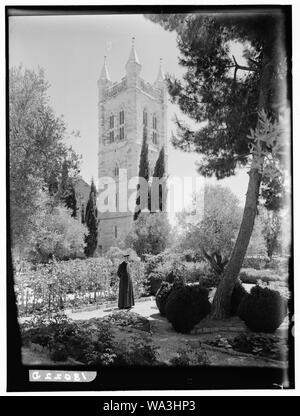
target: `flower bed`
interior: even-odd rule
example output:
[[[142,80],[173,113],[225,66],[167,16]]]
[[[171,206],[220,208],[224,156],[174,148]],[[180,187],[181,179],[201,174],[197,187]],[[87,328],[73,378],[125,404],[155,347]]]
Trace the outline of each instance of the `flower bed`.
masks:
[[[54,314],[29,321],[21,325],[21,330],[23,345],[28,348],[37,348],[38,345],[53,361],[67,361],[74,360],[78,363],[89,365],[103,366],[110,365],[150,365],[157,364],[157,348],[152,344],[149,329],[145,327],[147,319],[137,316],[131,312],[113,314],[104,318],[96,318],[74,322],[63,315],[58,314]],[[132,335],[126,333],[121,330],[125,327],[127,331],[129,327],[141,330]],[[122,332],[122,336],[115,337],[118,329]]]

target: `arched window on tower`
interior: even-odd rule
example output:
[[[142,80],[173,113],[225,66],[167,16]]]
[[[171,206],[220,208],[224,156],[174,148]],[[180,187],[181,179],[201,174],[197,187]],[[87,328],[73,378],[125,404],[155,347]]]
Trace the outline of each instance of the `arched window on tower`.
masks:
[[[157,118],[156,114],[153,115],[152,124],[152,140],[155,145],[159,144],[158,143],[158,137],[157,122]]]
[[[112,113],[109,118],[109,143],[113,143],[115,138],[114,135],[114,124],[115,124],[114,120],[114,116]]]
[[[124,110],[122,109],[119,113],[119,138],[120,140],[124,140],[125,136],[125,125]]]

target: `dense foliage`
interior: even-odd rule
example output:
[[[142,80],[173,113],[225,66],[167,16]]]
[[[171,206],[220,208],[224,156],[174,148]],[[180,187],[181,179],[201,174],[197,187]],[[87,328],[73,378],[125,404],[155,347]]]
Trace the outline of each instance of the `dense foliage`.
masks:
[[[181,249],[192,249],[210,264],[212,271],[217,276],[222,274],[233,247],[234,243],[240,224],[242,211],[239,204],[239,200],[229,188],[218,185],[206,185],[204,190],[194,196],[194,203],[197,209],[181,213],[177,215],[178,219],[179,237],[177,240],[177,246]]]
[[[202,319],[209,314],[211,305],[208,299],[208,291],[198,285],[193,285],[189,286],[185,286],[171,292],[167,300],[165,309],[167,318],[177,332],[184,333],[189,333],[194,326]]]
[[[242,211],[239,204],[239,200],[229,188],[218,185],[206,185],[203,191],[194,196],[195,201],[198,209],[195,211],[186,211],[177,215],[178,219],[178,225],[180,236],[177,243],[180,248],[185,250],[192,249],[196,252],[203,258],[203,249],[209,253],[220,253],[224,258],[230,255],[240,224]]]
[[[40,207],[40,193],[49,189],[50,185],[60,181],[62,173],[64,160],[68,162],[71,174],[74,178],[78,173],[78,157],[73,150],[65,145],[66,131],[65,123],[62,118],[58,118],[50,106],[47,93],[49,85],[46,81],[42,70],[36,72],[19,67],[10,69],[9,76],[9,143],[10,191],[10,205],[12,244],[21,248],[31,244],[32,230],[34,228],[35,216]]]
[[[87,228],[77,219],[72,217],[72,213],[65,207],[61,205],[53,205],[52,201],[48,199],[41,207],[38,213],[36,213],[34,225],[32,232],[34,239],[32,243],[32,248],[28,250],[28,257],[34,262],[47,262],[53,258],[60,260],[66,260],[78,257],[84,257],[85,241],[85,237],[88,233]]]
[[[281,237],[283,230],[283,226],[282,222],[283,218],[282,212],[275,210],[260,209],[260,215],[262,223],[262,231],[266,244],[268,257],[271,259],[273,255],[277,253],[281,253],[282,249]]]
[[[180,281],[188,283],[199,283],[204,287],[209,288],[216,285],[216,279],[208,263],[203,261],[198,261],[198,254],[192,251],[177,251],[167,250],[157,255],[145,255],[145,276],[148,286],[149,294],[155,295],[161,284],[163,282],[173,283],[175,281]]]
[[[139,214],[137,219],[134,223],[132,229],[126,238],[125,244],[130,247],[142,258],[147,254],[157,254],[163,252],[167,248],[169,241],[171,228],[165,213],[161,212],[151,214],[149,213],[143,212]]]
[[[257,285],[251,289],[251,292],[244,297],[238,309],[238,314],[241,319],[245,321],[246,325],[255,332],[261,332],[272,333],[281,325],[287,313],[287,301],[281,296],[279,292],[270,289],[266,287],[261,287]]]

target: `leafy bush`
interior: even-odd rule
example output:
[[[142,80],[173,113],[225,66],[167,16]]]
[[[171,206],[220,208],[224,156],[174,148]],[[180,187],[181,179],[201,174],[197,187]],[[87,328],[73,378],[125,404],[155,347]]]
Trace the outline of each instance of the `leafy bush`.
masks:
[[[189,366],[193,365],[198,366],[208,365],[210,364],[210,360],[208,358],[206,351],[201,346],[194,349],[187,345],[185,348],[180,348],[177,353],[177,356],[172,358],[170,361],[170,364],[176,366]]]
[[[46,262],[54,256],[58,259],[63,260],[67,260],[71,258],[84,257],[85,237],[88,233],[87,227],[75,218],[71,217],[71,212],[65,207],[59,205],[53,208],[50,203],[49,203],[46,209],[40,214],[41,218],[36,221],[35,228],[35,238],[34,236],[35,246],[30,257],[36,261]]]
[[[26,342],[30,341],[46,347],[49,351],[51,359],[55,361],[65,361],[68,357],[85,364],[94,364],[107,365],[113,361],[113,336],[110,325],[96,320],[72,322],[63,315],[53,315],[52,317],[42,320],[34,320],[30,323],[27,323],[22,330],[23,338]],[[42,337],[38,336],[42,333]]]
[[[122,342],[115,346],[115,351],[116,357],[114,361],[114,365],[120,366],[125,365],[144,366],[153,365],[158,363],[157,358],[157,351],[158,347],[152,344],[150,336],[144,336],[136,335],[131,337],[129,342]]]
[[[205,261],[200,261],[202,262],[185,262],[183,263],[185,268],[185,281],[188,283],[197,283],[201,282],[204,287],[208,284],[212,283],[214,278],[214,275],[209,264]]]
[[[239,280],[235,285],[231,296],[231,315],[237,315],[238,308],[241,302],[244,297],[248,293]]]
[[[263,332],[270,333],[275,331],[282,323],[287,313],[287,303],[285,299],[281,297],[280,293],[265,287],[261,287],[257,285],[251,289],[251,292],[244,297],[238,309],[238,314],[241,319],[245,321],[246,325],[255,332]]]
[[[243,267],[246,268],[250,268],[254,269],[259,270],[263,269],[269,262],[269,257],[265,256],[255,256],[249,257],[251,256],[246,256],[244,259],[243,263]]]
[[[190,249],[185,249],[187,250],[183,250],[179,253],[180,257],[183,261],[190,262],[201,262],[203,256],[200,252]]]
[[[167,259],[169,260],[164,259],[163,261],[159,261],[153,268],[152,266],[152,271],[148,275],[148,284],[150,295],[155,295],[160,287],[161,283],[165,281],[165,282],[172,283],[176,280],[184,280],[186,271],[185,266],[186,265],[176,259]]]
[[[150,324],[148,319],[134,312],[130,311],[125,311],[121,310],[108,315],[101,319],[101,322],[107,323],[113,326],[125,327],[126,328],[130,327],[145,331],[150,333]]]
[[[105,257],[112,261],[113,264],[118,265],[124,258],[124,250],[118,247],[110,247],[108,251],[105,253]],[[137,261],[141,259],[139,258],[134,250],[129,248],[130,249],[126,249],[126,251],[129,255],[130,253],[130,258],[135,261]]]
[[[258,270],[249,268],[247,269],[241,269],[241,271],[239,277],[240,279],[243,283],[256,284],[258,280],[260,280],[267,283],[267,282],[271,282],[282,281],[282,282],[287,281],[287,275],[285,274],[281,276],[277,274],[272,270],[265,269],[261,270]]]
[[[289,261],[289,257],[272,257],[272,258],[267,264],[267,268],[270,269],[275,270],[280,273],[286,274],[288,273]]]
[[[150,214],[145,212],[140,214],[137,220],[133,224],[132,228],[125,240],[126,246],[131,247],[142,259],[147,254],[159,254],[165,250],[169,242],[171,229],[166,213],[160,212]]]
[[[281,339],[275,335],[271,336],[270,335],[250,334],[245,334],[243,333],[238,335],[230,341],[233,349],[243,352],[270,358],[280,360],[285,360],[287,357],[286,345],[286,341]]]
[[[198,285],[191,285],[189,286],[184,286],[171,292],[167,300],[165,309],[167,318],[170,322],[175,330],[175,331],[183,333],[189,333],[194,326],[210,312],[210,303],[208,299],[208,291]]]

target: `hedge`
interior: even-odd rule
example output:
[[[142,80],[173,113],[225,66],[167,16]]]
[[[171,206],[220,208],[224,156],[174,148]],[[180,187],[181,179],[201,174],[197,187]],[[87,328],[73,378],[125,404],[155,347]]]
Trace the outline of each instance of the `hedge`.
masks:
[[[274,270],[268,269],[258,270],[251,268],[242,268],[239,277],[240,279],[243,283],[256,284],[258,280],[260,280],[266,283],[271,282],[280,282],[284,283],[287,282],[288,278],[287,274],[284,274],[280,275],[274,272]]]

